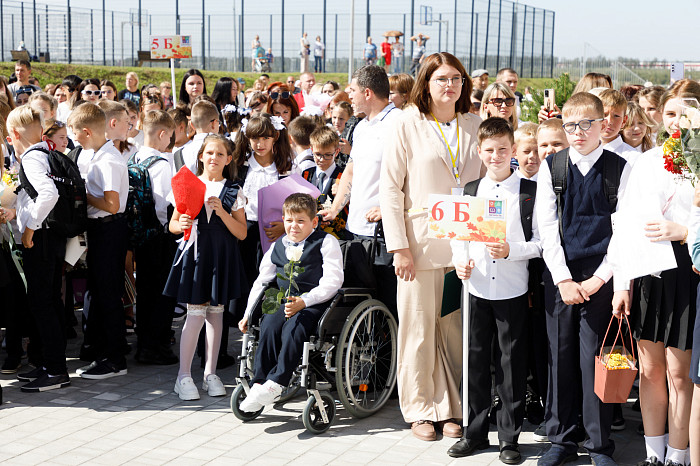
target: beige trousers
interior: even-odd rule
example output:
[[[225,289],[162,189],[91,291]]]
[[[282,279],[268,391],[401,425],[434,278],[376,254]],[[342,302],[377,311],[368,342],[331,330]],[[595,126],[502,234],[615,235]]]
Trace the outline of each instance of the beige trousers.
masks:
[[[462,342],[461,311],[456,311],[444,317],[440,317],[445,272],[451,269],[439,269],[417,271],[415,281],[407,282],[399,279],[397,296],[399,320],[398,333],[398,386],[400,406],[405,421],[410,422],[421,420],[441,421],[453,418],[462,419],[461,397],[459,389],[462,375]]]

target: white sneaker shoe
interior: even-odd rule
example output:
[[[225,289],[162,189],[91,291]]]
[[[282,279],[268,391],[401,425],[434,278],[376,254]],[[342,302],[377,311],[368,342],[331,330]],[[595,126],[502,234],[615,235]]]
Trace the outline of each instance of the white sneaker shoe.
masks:
[[[190,400],[196,400],[201,399],[197,388],[192,378],[193,377],[185,377],[181,380],[176,380],[174,390],[178,395],[181,400],[189,401]]]
[[[221,380],[218,376],[214,374],[209,374],[205,379],[202,384],[202,389],[208,392],[208,395],[213,397],[226,396],[226,390]]]
[[[239,408],[241,411],[248,412],[254,412],[258,411],[264,407],[264,406],[257,401],[257,397],[261,392],[261,384],[257,383],[251,387],[249,392],[246,398],[240,403]]]
[[[271,380],[267,380],[261,387],[259,392],[257,396],[257,401],[264,406],[266,406],[274,403],[275,400],[279,399],[284,388],[283,386]]]

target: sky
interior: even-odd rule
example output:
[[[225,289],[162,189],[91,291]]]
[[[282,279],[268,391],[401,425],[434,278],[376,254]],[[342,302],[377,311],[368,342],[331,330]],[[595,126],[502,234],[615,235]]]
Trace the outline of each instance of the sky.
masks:
[[[665,3],[657,0],[589,0],[582,2],[555,0],[529,0],[522,2],[530,6],[552,10],[556,13],[554,56],[562,57],[576,57],[584,54],[584,42],[590,44],[589,51],[596,50],[606,57],[613,58],[621,56],[647,60],[655,58],[671,61],[700,61],[700,51],[698,33],[700,29],[700,6],[698,0],[669,0],[666,4],[672,6],[665,11],[662,7]],[[410,9],[410,0],[370,0],[372,13],[408,13]],[[285,0],[286,12],[292,14],[305,13],[310,14],[321,13],[321,0]],[[266,0],[260,3],[253,0],[247,0],[246,13],[262,13],[279,11],[280,0]],[[231,14],[234,1],[238,10],[242,0],[206,0],[208,14],[220,13]],[[145,0],[141,3],[152,12],[174,12],[175,0]],[[415,0],[416,12],[421,4],[432,5],[435,12],[440,11],[448,12],[454,10],[453,0]],[[125,11],[138,6],[138,0],[106,0],[107,10]],[[201,1],[186,1],[180,0],[180,14],[201,15]],[[351,0],[328,0],[329,12],[349,14]],[[356,5],[356,30],[363,31],[366,0],[357,0]],[[98,0],[70,0],[73,7],[99,8],[102,3]],[[459,11],[469,10],[470,0],[457,0]],[[38,2],[65,6],[66,0],[40,0]],[[265,9],[258,9],[258,4],[265,4]],[[476,0],[483,3],[487,0]]]

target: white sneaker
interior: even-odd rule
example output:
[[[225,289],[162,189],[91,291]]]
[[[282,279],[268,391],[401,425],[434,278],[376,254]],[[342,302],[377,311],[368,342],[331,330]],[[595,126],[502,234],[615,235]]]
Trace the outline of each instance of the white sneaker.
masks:
[[[248,412],[255,412],[265,407],[257,401],[257,397],[261,392],[261,384],[255,383],[250,389],[248,394],[246,398],[240,403],[239,408],[241,411]]]
[[[202,384],[202,389],[208,392],[208,395],[213,397],[226,396],[226,390],[221,380],[218,376],[214,374],[210,374],[205,379]]]
[[[285,387],[271,380],[267,380],[261,387],[260,391],[257,395],[257,401],[264,406],[270,405],[281,396],[281,394]]]
[[[85,366],[81,367],[76,370],[76,375],[80,376],[84,373],[96,367],[98,363],[97,361],[94,361],[89,364]]]
[[[176,380],[174,390],[178,395],[181,400],[196,400],[201,399],[197,388],[192,378],[193,377],[185,377],[181,380]]]

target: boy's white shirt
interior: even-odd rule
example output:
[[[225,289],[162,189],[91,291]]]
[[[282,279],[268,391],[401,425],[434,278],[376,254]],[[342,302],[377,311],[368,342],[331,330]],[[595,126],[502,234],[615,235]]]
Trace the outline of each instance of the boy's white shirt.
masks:
[[[120,205],[117,213],[122,213],[125,211],[129,188],[127,163],[123,156],[116,148],[110,139],[99,150],[93,152],[88,164],[88,171],[86,179],[86,189],[89,194],[95,197],[102,198],[106,191],[116,191],[119,195],[119,201]],[[111,215],[110,213],[88,204],[87,210],[88,218],[99,218]]]
[[[503,259],[492,259],[484,243],[476,242],[471,243],[469,253],[475,264],[469,283],[470,293],[481,298],[491,300],[500,300],[514,298],[526,294],[528,290],[528,260],[541,256],[540,240],[535,216],[532,225],[533,235],[531,241],[526,241],[521,222],[519,197],[520,193],[520,178],[517,171],[502,181],[495,181],[487,176],[481,179],[477,192],[477,197],[502,200],[506,201],[506,217],[507,221],[506,236],[510,249],[508,257]]]
[[[323,258],[322,273],[318,286],[302,295],[307,308],[327,301],[334,297],[343,283],[344,277],[342,253],[337,239],[328,233],[324,238],[321,248],[321,254]],[[277,242],[281,240],[285,247],[295,245],[284,235],[271,245],[262,258],[259,270],[260,272],[251,289],[245,313],[245,318],[249,318],[258,296],[262,293],[265,283],[270,283],[275,281],[277,266],[271,262],[271,256]],[[297,244],[303,247],[305,240]]]
[[[624,142],[621,135],[618,135],[616,139],[608,143],[603,145],[603,149],[605,149],[615,153],[622,157],[628,162],[634,166],[636,160],[640,153],[633,148],[631,146]]]
[[[534,174],[532,177],[529,177],[519,169],[515,170],[516,175],[517,174],[519,178],[524,179],[530,180],[534,182],[537,182],[539,172]]]
[[[38,148],[49,149],[45,141],[31,146],[21,157],[21,165],[27,178],[39,195],[33,201],[25,190],[21,190],[17,196],[16,204],[17,214],[17,222],[20,233],[24,233],[27,227],[33,230],[42,229],[42,224],[57,202],[59,195],[54,181],[49,178],[50,168],[47,154],[34,149]]]
[[[151,184],[157,217],[161,225],[166,225],[168,221],[167,209],[169,204],[168,198],[172,190],[171,181],[173,175],[171,165],[172,155],[164,153],[149,147],[143,146],[134,156],[135,162],[140,163],[153,156],[162,157],[166,161],[156,161],[148,170],[151,181]]]
[[[292,173],[301,174],[308,169],[316,166],[315,162],[313,158],[313,154],[312,149],[306,149],[298,154],[294,160],[293,163]],[[312,158],[308,160],[303,159],[308,156],[311,156]]]
[[[556,196],[553,190],[551,172],[546,161],[541,164],[539,173],[535,207],[535,215],[538,226],[543,258],[551,274],[555,285],[572,278],[571,272],[566,264],[566,260],[559,234],[556,200]],[[584,178],[603,153],[603,146],[601,142],[597,148],[585,156],[577,152],[573,147],[569,147],[569,156],[572,164],[576,166]],[[614,273],[605,256],[594,274],[605,282],[609,281]],[[624,196],[631,169],[631,165],[627,163],[622,171],[618,191],[618,207]]]
[[[183,159],[185,164],[193,173],[197,173],[197,156],[200,149],[204,140],[208,135],[213,133],[196,133],[193,139],[183,146],[182,147],[182,151]]]

